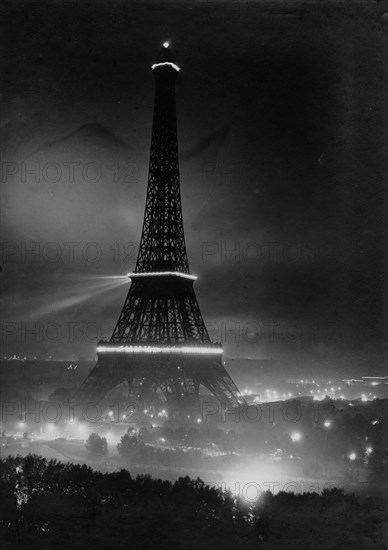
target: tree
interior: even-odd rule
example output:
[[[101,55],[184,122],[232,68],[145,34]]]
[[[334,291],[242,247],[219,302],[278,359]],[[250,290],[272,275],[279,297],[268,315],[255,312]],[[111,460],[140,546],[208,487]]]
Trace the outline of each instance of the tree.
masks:
[[[152,441],[152,436],[146,426],[142,426],[139,431],[138,438],[144,443],[148,443]]]
[[[128,433],[122,436],[120,443],[116,446],[120,455],[124,458],[128,459],[129,458],[133,458],[138,451],[144,449],[144,444],[139,438],[136,434],[131,435]]]
[[[108,455],[108,447],[106,438],[100,437],[98,434],[92,433],[89,437],[85,444],[90,456],[93,457],[100,457]]]

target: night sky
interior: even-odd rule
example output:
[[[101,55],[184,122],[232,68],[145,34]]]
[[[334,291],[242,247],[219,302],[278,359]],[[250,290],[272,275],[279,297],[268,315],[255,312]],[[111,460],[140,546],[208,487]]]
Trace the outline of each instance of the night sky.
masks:
[[[225,356],[280,359],[291,368],[303,364],[307,370],[363,374],[383,372],[384,350],[384,254],[383,225],[385,213],[384,121],[386,37],[388,21],[383,2],[355,3],[258,2],[254,4],[142,3],[100,0],[91,2],[51,1],[3,2],[2,117],[2,295],[3,355],[15,354],[60,359],[93,359],[97,337],[111,335],[127,293],[127,282],[102,277],[126,274],[134,268],[144,212],[153,106],[154,82],[150,68],[163,41],[169,40],[181,70],[177,83],[177,107],[183,213],[190,270],[199,277],[195,287],[201,309],[213,339],[224,342]],[[39,174],[24,173],[37,166]]]

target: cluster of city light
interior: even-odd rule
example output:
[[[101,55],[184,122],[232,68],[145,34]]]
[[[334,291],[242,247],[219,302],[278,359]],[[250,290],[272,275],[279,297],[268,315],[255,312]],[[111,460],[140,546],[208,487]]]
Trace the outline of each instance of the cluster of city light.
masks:
[[[165,271],[163,272],[146,272],[128,273],[128,277],[132,279],[135,278],[156,277],[173,276],[187,279],[192,280],[197,280],[197,276],[191,274],[179,272],[169,271]]]
[[[256,393],[257,392],[253,389],[249,388],[244,388],[240,393],[239,391],[239,395],[247,396],[250,395],[255,395]],[[224,363],[225,365],[225,362]]]
[[[97,347],[97,353],[113,353],[136,354],[176,354],[220,355],[224,352],[221,347],[190,346],[150,346],[128,345],[109,346],[101,345]]]
[[[266,389],[265,392],[265,397],[267,401],[271,399],[275,399],[275,400],[279,399],[279,395],[277,391],[276,390]],[[285,399],[291,398],[293,394],[290,392],[286,393],[282,393],[282,397]]]
[[[352,461],[356,460],[357,458],[357,453],[355,452],[351,452],[348,456],[349,460]],[[370,446],[365,449],[365,453],[368,457],[373,451],[372,446],[371,448]]]
[[[298,389],[302,385],[306,390],[308,386],[314,386],[313,388],[309,387],[309,393],[315,401],[320,401],[324,399],[328,396],[332,399],[346,400],[346,396],[342,393],[338,393],[344,389],[340,385],[336,386],[334,384],[334,380],[329,380],[319,383],[315,380],[301,379],[295,384]],[[343,379],[342,381],[348,386],[355,384],[363,384],[367,383],[372,386],[375,387],[382,384],[382,383],[387,384],[387,377],[364,377],[361,379]],[[371,401],[377,399],[377,395],[373,395],[372,392],[367,393],[365,392],[359,396],[363,402]],[[300,391],[297,395],[301,395]],[[284,393],[282,397],[286,397]]]
[[[371,394],[373,393],[369,392],[368,395],[362,394],[361,397],[362,402],[366,402],[369,401],[376,399],[377,399],[377,396]]]
[[[281,390],[269,389],[264,389],[265,393],[255,400],[258,401],[273,401],[282,399],[286,400],[295,396],[310,395],[314,401],[320,401],[325,399],[328,397],[332,399],[344,400],[349,398],[343,393],[339,393],[344,390],[341,385],[335,386],[335,380],[327,380],[319,383],[315,380],[302,379],[294,383],[296,388],[304,387],[308,393],[294,392],[295,393],[287,392],[281,393]],[[370,401],[378,398],[370,392],[367,394],[363,394],[359,396],[363,402]],[[245,387],[241,392],[241,395],[246,396],[257,394],[257,390]]]
[[[316,386],[316,389],[309,389],[309,392],[312,397],[314,401],[319,401],[323,400],[328,396],[333,399],[339,399],[344,400],[345,396],[342,394],[338,395],[337,391],[338,392],[342,390],[342,386],[336,386],[324,387],[321,389],[317,389],[317,388],[321,388],[321,385],[313,380],[312,383]],[[327,384],[331,384],[332,382],[330,379]],[[303,381],[306,383],[308,381]]]

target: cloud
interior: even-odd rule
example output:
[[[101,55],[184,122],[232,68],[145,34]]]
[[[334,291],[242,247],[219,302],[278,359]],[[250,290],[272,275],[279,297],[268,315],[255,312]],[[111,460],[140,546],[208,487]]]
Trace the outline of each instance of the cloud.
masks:
[[[45,152],[47,148],[65,147],[69,146],[72,147],[76,144],[85,147],[91,147],[103,150],[105,149],[111,152],[114,151],[121,154],[132,150],[131,146],[108,129],[99,123],[92,122],[80,126],[75,130],[63,138],[55,140],[35,153]]]

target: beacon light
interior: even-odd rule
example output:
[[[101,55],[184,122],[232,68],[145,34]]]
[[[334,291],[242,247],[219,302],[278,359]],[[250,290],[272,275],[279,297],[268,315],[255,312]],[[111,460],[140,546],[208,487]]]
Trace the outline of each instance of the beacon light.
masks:
[[[178,73],[180,70],[180,68],[175,64],[171,62],[163,62],[154,64],[151,66],[152,70],[153,70],[158,67],[165,66],[170,66],[176,70]]]
[[[107,346],[102,345],[97,347],[97,353],[119,353],[136,354],[140,353],[147,354],[177,354],[220,355],[224,352],[221,347],[212,347],[190,346],[149,346],[129,345]]]
[[[184,278],[192,280],[196,280],[197,276],[185,273],[179,272],[166,271],[164,272],[148,272],[128,273],[128,277],[132,279],[132,278],[136,278],[153,277],[174,276],[182,278]]]

